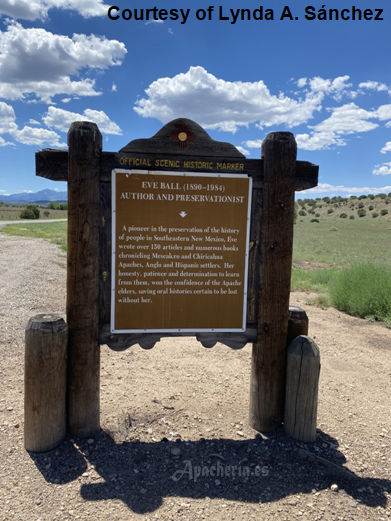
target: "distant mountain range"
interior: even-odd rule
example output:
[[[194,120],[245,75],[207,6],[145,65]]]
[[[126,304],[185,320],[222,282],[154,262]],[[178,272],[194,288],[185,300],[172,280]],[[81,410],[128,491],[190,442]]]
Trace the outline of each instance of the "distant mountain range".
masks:
[[[67,201],[67,192],[61,192],[48,189],[44,189],[35,193],[28,193],[28,192],[16,194],[12,194],[7,196],[3,195],[0,195],[0,201],[7,203],[28,203],[43,204],[51,202],[66,203]]]

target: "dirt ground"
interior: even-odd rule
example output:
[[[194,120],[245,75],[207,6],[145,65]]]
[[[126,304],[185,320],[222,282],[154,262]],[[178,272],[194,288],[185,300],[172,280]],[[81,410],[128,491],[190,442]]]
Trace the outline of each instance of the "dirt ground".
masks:
[[[283,430],[263,436],[248,426],[249,386],[251,346],[235,352],[222,344],[207,350],[191,338],[166,339],[147,352],[136,346],[122,352],[111,351],[106,345],[101,347],[101,431],[89,439],[66,438],[59,447],[46,454],[35,454],[24,451],[24,329],[30,317],[39,313],[58,312],[64,316],[65,304],[66,256],[57,247],[44,241],[0,235],[0,521],[97,520],[253,520],[391,520],[391,389],[391,330],[381,325],[350,317],[333,309],[321,309],[308,304],[312,296],[304,293],[292,293],[291,303],[305,308],[310,320],[309,336],[319,345],[322,365],[320,380],[317,441],[306,446],[288,437]]]

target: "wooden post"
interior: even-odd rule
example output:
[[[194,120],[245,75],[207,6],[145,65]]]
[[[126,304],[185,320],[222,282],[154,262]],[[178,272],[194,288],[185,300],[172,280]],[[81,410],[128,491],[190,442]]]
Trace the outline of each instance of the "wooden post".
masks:
[[[320,356],[318,347],[312,339],[304,335],[298,337],[289,345],[287,355],[287,367],[286,392],[284,422],[285,431],[291,436],[296,439],[303,442],[314,442],[316,439],[316,428],[318,393],[318,386],[320,370]]]
[[[68,222],[67,321],[69,329],[68,358],[68,430],[77,436],[86,437],[100,429],[99,412],[100,347],[98,342],[99,312],[98,308],[99,288],[99,161],[102,148],[102,136],[96,124],[88,122],[74,122],[68,133],[69,158],[68,171]]]
[[[66,358],[68,334],[68,329],[63,319],[58,314],[41,314],[31,318],[26,326],[25,339],[25,385],[24,408],[24,443],[26,450],[36,452],[47,452],[60,444],[66,433]]]
[[[265,432],[279,428],[283,421],[285,386],[286,345],[289,311],[289,303],[292,255],[294,212],[294,199],[296,164],[296,141],[290,132],[277,132],[268,134],[262,145],[262,156],[264,160],[264,173],[260,251],[260,276],[258,334],[257,342],[253,344],[250,392],[250,406],[249,423],[256,431]]]
[[[308,335],[308,330],[309,324],[308,317],[304,309],[296,306],[289,306],[289,312],[288,329],[287,340],[286,345],[289,346],[293,340],[297,337],[301,335]]]

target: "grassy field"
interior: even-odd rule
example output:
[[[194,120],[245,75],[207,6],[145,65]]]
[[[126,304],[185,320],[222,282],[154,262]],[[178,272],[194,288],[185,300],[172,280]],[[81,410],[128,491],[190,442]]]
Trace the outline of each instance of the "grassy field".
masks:
[[[0,233],[2,233],[13,236],[17,236],[37,238],[48,240],[52,243],[59,245],[62,250],[67,251],[67,222],[41,223],[33,223],[26,221],[20,224],[10,224],[1,229],[0,228]]]
[[[22,223],[27,221],[24,219],[20,219],[20,214],[22,210],[27,205],[22,205],[12,206],[0,206],[0,221],[17,220],[21,220]],[[58,210],[48,209],[43,207],[39,207],[40,213],[40,219],[60,219],[67,218],[67,210]],[[44,211],[49,211],[49,216],[47,217],[44,216]]]
[[[294,231],[293,262],[304,261],[318,262],[340,267],[350,266],[356,262],[365,260],[385,262],[391,264],[391,221],[387,220],[343,219],[334,220],[320,219],[319,223],[308,220],[302,220],[298,218]]]

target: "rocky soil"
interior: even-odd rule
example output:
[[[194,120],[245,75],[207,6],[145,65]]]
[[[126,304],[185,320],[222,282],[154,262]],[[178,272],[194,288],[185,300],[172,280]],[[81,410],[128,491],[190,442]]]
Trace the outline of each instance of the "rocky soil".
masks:
[[[101,431],[89,439],[67,437],[59,447],[45,454],[28,453],[24,448],[23,380],[24,376],[24,329],[29,318],[37,313],[58,312],[64,316],[65,300],[66,256],[57,247],[44,241],[0,235],[0,521],[99,520],[270,520],[391,520],[391,331],[382,325],[350,317],[331,308],[321,309],[308,304],[314,295],[292,292],[292,303],[306,309],[310,322],[310,335],[320,347],[322,368],[320,381],[317,441],[312,444],[301,444],[290,438],[281,430],[272,434],[258,434],[247,424],[251,345],[237,352],[222,345],[206,350],[192,338],[165,339],[149,352],[137,346],[122,352],[114,352],[102,345],[101,376]]]

